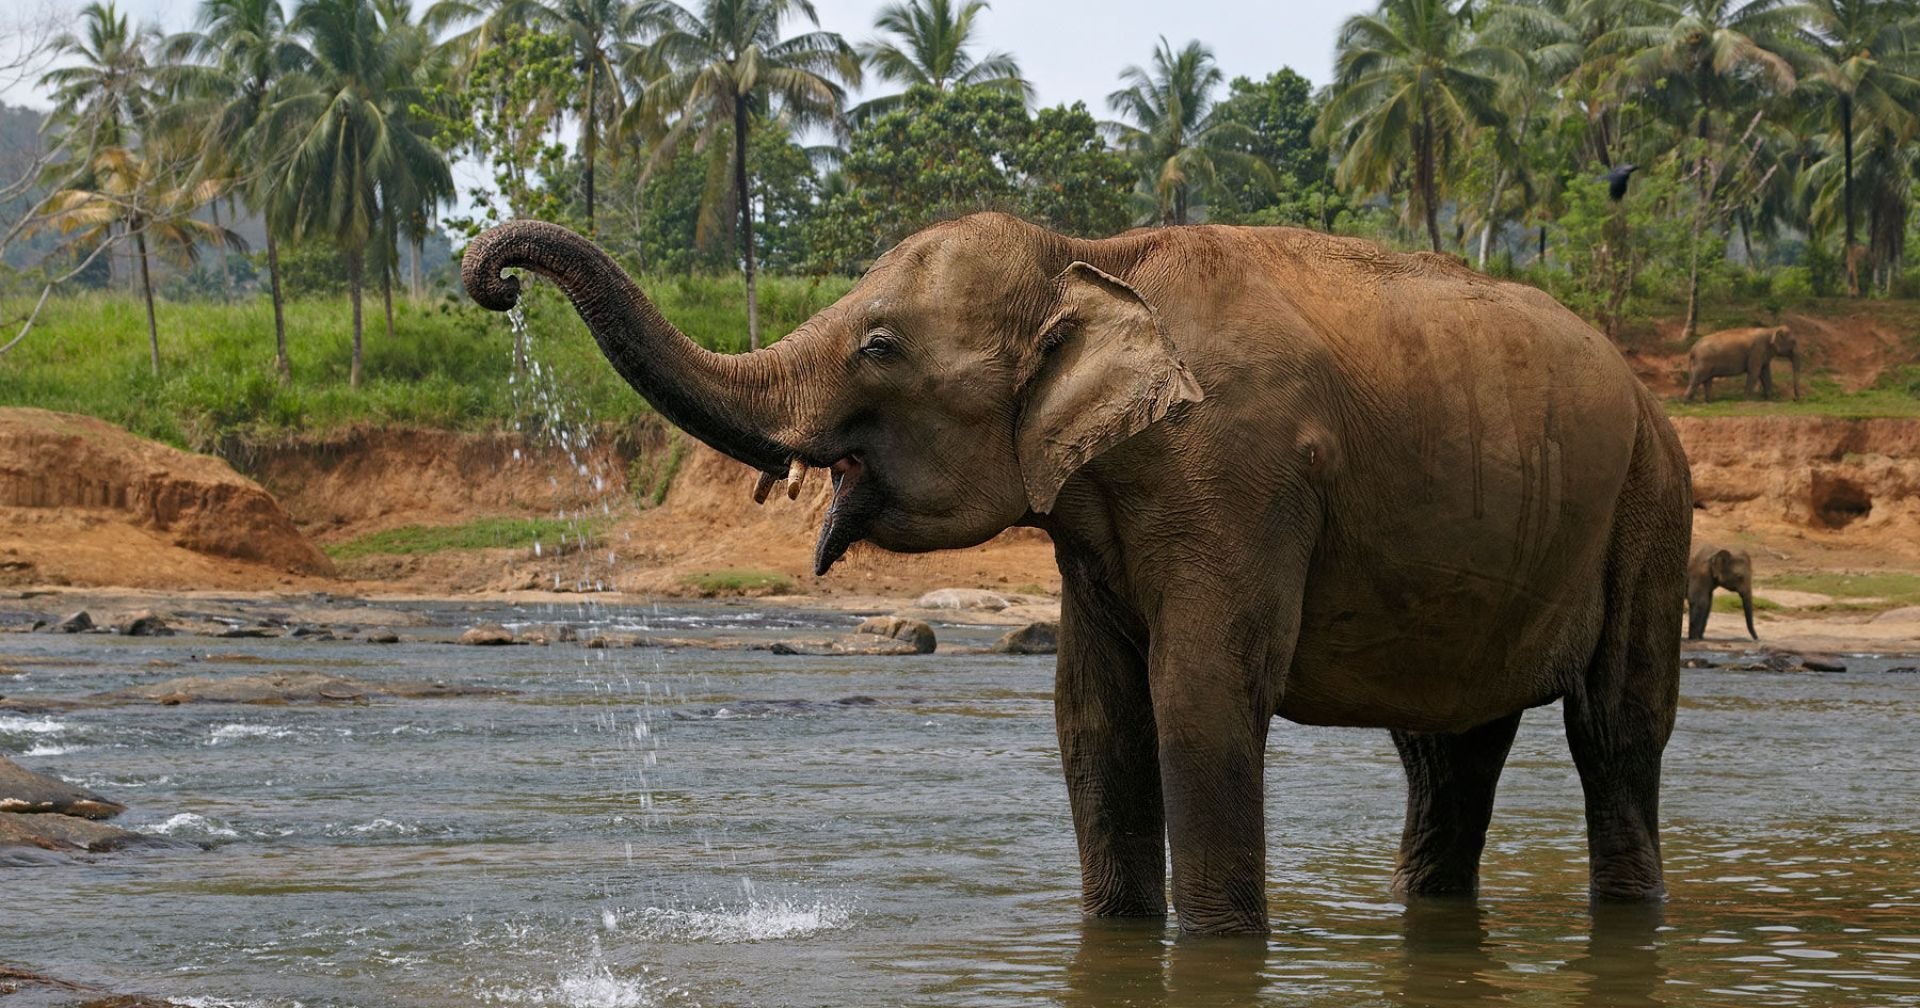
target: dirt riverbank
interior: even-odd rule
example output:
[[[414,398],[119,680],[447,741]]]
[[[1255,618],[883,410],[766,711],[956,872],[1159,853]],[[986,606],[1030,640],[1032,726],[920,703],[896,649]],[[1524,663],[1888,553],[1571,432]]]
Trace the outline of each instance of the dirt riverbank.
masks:
[[[364,430],[231,452],[236,467],[134,439],[106,425],[33,410],[0,410],[0,584],[16,587],[133,587],[168,593],[189,589],[368,596],[681,597],[739,594],[800,595],[830,607],[879,608],[949,585],[1046,596],[1059,591],[1051,544],[1042,532],[1016,529],[976,548],[913,557],[859,547],[825,579],[809,574],[813,540],[828,499],[827,481],[816,476],[793,502],[778,491],[764,506],[751,502],[749,470],[673,432],[654,429],[552,443],[512,434]],[[1920,576],[1920,420],[1748,417],[1675,419],[1694,468],[1696,540],[1748,549],[1755,557],[1763,638],[1811,641],[1818,650],[1867,645],[1920,651],[1920,611],[1897,599],[1846,597],[1816,590],[1768,591],[1769,578],[1854,574]],[[342,548],[405,527],[449,527],[491,517],[564,518],[572,532],[534,545],[381,551]],[[1738,616],[1720,615],[1711,629],[1731,633]]]

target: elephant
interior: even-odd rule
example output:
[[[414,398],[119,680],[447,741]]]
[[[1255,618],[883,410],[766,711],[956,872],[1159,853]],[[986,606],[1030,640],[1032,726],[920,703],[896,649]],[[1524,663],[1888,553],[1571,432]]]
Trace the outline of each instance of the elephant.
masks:
[[[1746,375],[1745,391],[1750,397],[1758,389],[1765,399],[1774,396],[1771,363],[1775,356],[1789,359],[1793,370],[1793,397],[1797,402],[1801,397],[1800,382],[1800,357],[1795,336],[1784,326],[1717,331],[1700,337],[1688,353],[1690,377],[1684,400],[1691,401],[1696,391],[1703,392],[1705,401],[1712,402],[1711,385],[1714,378]]]
[[[1752,639],[1758,640],[1753,621],[1752,567],[1750,555],[1745,551],[1716,548],[1708,543],[1697,547],[1689,559],[1687,580],[1688,640],[1702,640],[1711,610],[1713,593],[1717,587],[1735,591],[1741,599],[1747,628]]]
[[[1478,275],[1445,256],[1391,253],[1370,242],[1289,228],[1170,227],[1081,240],[991,212],[933,224],[884,253],[844,296],[771,345],[743,354],[712,353],[683,336],[599,247],[564,228],[536,221],[507,222],[475,238],[462,257],[465,289],[484,308],[507,311],[520,295],[518,268],[550,278],[570,299],[610,363],[666,420],[758,472],[757,500],[779,481],[826,468],[832,493],[813,552],[820,577],[857,541],[904,553],[974,546],[1015,525],[1048,533],[1063,580],[1053,708],[1088,917],[1166,916],[1169,902],[1185,932],[1266,932],[1264,758],[1271,721],[1389,729],[1410,783],[1393,887],[1407,897],[1474,894],[1498,776],[1524,711],[1559,700],[1584,794],[1593,900],[1664,899],[1657,816],[1661,759],[1677,709],[1680,609],[1692,509],[1688,470],[1675,429],[1611,343],[1540,290]]]

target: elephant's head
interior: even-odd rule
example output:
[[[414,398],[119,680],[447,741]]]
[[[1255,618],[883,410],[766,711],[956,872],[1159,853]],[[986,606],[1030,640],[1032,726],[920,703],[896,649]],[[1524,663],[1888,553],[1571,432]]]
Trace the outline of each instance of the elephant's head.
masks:
[[[1720,549],[1709,558],[1708,568],[1715,586],[1734,591],[1740,596],[1747,627],[1752,638],[1758,640],[1753,621],[1752,567],[1749,554],[1744,551]]]
[[[1772,356],[1785,358],[1791,363],[1793,376],[1793,395],[1797,401],[1800,397],[1800,359],[1797,348],[1797,340],[1791,331],[1785,326],[1774,327],[1768,338],[1768,345]]]
[[[1132,286],[1082,260],[1090,248],[1004,215],[977,215],[922,230],[882,257],[846,296],[770,347],[743,355],[717,355],[694,344],[666,320],[623,271],[595,245],[562,227],[531,221],[510,222],[480,235],[464,253],[463,278],[469,294],[484,307],[504,311],[516,303],[520,286],[501,270],[520,267],[548,276],[568,295],[610,362],[668,421],[763,474],[763,486],[797,466],[830,469],[834,494],[816,546],[815,571],[822,574],[857,540],[904,552],[971,546],[1052,507],[1065,482],[1081,466],[1167,415],[1174,404],[1203,397],[1149,306]]]

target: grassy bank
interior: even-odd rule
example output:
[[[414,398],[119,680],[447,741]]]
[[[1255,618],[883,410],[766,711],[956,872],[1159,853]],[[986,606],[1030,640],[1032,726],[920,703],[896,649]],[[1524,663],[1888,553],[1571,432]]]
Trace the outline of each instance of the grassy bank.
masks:
[[[348,388],[352,317],[345,297],[295,300],[285,314],[294,381],[283,388],[275,375],[273,313],[265,297],[230,304],[159,302],[160,375],[150,372],[144,307],[135,296],[95,293],[51,300],[27,339],[0,360],[0,405],[29,406],[95,415],[150,437],[188,448],[206,448],[225,435],[268,437],[297,430],[328,430],[359,423],[402,424],[461,430],[514,428],[550,411],[554,399],[569,420],[625,421],[649,409],[607,365],[570,306],[550,285],[540,284],[526,300],[532,370],[516,373],[508,321],[451,294],[417,303],[396,299],[394,338],[388,339],[378,294],[365,304],[364,373],[360,390]],[[744,285],[739,277],[674,277],[643,282],[668,317],[708,348],[727,351],[746,349]],[[770,337],[784,333],[846,292],[847,280],[767,277],[760,284],[763,332]],[[0,301],[0,317],[21,318],[32,306],[23,297]]]
[[[148,369],[144,312],[137,297],[97,293],[51,300],[27,340],[0,359],[0,405],[25,405],[94,415],[171,444],[204,449],[232,436],[269,439],[294,431],[324,431],[364,423],[470,430],[529,428],[557,407],[566,423],[628,421],[648,410],[606,364],[570,306],[550,285],[538,284],[526,300],[535,370],[515,372],[509,323],[450,292],[425,302],[396,301],[395,337],[388,339],[377,295],[366,302],[365,377],[361,390],[349,390],[350,310],[344,296],[296,300],[286,316],[295,379],[283,388],[274,373],[272,312],[264,296],[233,304],[160,302],[161,373],[156,379]],[[1824,366],[1823,350],[1809,354],[1803,402],[1742,400],[1736,378],[1717,383],[1723,399],[1713,404],[1669,403],[1674,415],[1813,415],[1870,417],[1920,414],[1920,302],[1826,299],[1792,306],[1789,313],[1818,318],[1844,332],[1899,333],[1870,387],[1850,394]],[[667,315],[704,346],[725,352],[745,349],[744,285],[738,276],[650,278],[642,283]],[[761,278],[763,331],[782,334],[848,290],[847,279]],[[1780,318],[1775,309],[1718,307],[1706,318],[1706,329],[1755,324],[1755,317]],[[1638,350],[1670,355],[1680,351],[1659,335],[1673,327],[1642,321],[1627,338]],[[0,317],[20,319],[32,304],[18,297],[0,299]],[[1776,364],[1776,385],[1787,388],[1788,369]]]

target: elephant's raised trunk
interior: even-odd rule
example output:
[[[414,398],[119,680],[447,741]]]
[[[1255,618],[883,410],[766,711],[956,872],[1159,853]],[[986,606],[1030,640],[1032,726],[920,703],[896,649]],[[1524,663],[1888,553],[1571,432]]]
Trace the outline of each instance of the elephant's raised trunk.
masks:
[[[744,355],[719,355],[696,345],[666,319],[614,261],[590,241],[564,227],[526,219],[507,223],[481,234],[470,243],[462,260],[462,278],[469,295],[484,308],[504,312],[518,303],[519,279],[501,274],[507,268],[529,269],[554,281],[570,299],[609,361],[627,382],[672,423],[716,449],[764,472],[786,474],[795,449],[777,442],[770,432],[788,429],[788,416],[773,386],[780,370],[776,361],[788,348],[779,346]]]
[[[1751,638],[1757,641],[1758,639],[1753,620],[1754,607],[1751,589],[1741,589],[1739,593],[1741,600],[1747,628]]]

